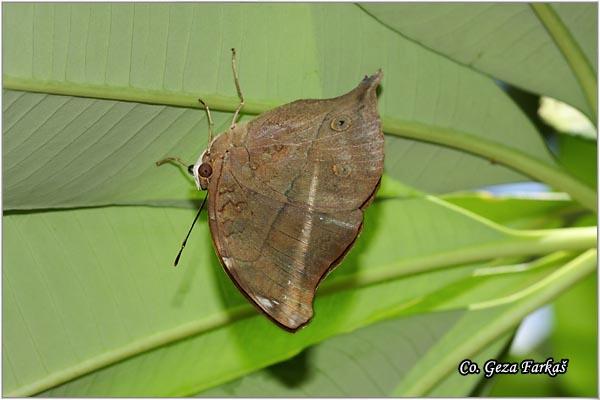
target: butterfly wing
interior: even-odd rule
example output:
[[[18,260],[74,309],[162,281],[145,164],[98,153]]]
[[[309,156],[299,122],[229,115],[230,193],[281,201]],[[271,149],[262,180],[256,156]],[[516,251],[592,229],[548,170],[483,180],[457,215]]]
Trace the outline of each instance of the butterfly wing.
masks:
[[[341,97],[325,100],[302,100],[280,107],[262,115],[247,125],[241,125],[216,140],[210,150],[214,171],[209,184],[209,221],[214,244],[226,270],[238,287],[259,309],[284,328],[294,331],[308,322],[313,315],[312,303],[318,283],[342,258],[354,242],[362,226],[363,208],[374,195],[383,170],[383,138],[377,109],[376,88],[381,78],[380,73],[364,80],[356,89]]]
[[[248,163],[254,170],[255,179],[247,183],[257,190],[266,192],[271,190],[286,196],[289,200],[317,209],[351,210],[360,208],[365,200],[372,194],[380,179],[383,171],[384,140],[377,108],[376,90],[381,78],[381,72],[363,80],[355,89],[340,97],[323,100],[300,100],[274,109],[260,116],[248,124],[248,136],[246,143],[248,154]]]

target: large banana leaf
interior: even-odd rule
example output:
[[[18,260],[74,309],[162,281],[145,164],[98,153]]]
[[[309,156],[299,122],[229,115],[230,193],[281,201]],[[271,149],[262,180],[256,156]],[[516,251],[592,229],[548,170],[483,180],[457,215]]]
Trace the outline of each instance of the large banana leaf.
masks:
[[[597,36],[589,33],[597,31],[597,4],[593,3],[531,3],[472,3],[424,4],[417,6],[410,4],[382,4],[366,3],[360,5],[364,10],[398,34],[411,39],[468,67],[485,73],[530,91],[560,99],[580,109],[595,120],[596,112]]]
[[[97,4],[12,4],[5,7],[4,18],[5,47],[4,88],[28,91],[5,94],[5,165],[19,170],[35,164],[36,173],[31,177],[25,172],[7,175],[11,196],[6,202],[7,208],[44,207],[27,199],[31,193],[22,189],[49,179],[64,191],[73,175],[81,172],[82,149],[94,152],[81,176],[96,194],[82,193],[77,201],[46,196],[56,206],[84,205],[114,202],[112,198],[102,197],[104,179],[121,180],[123,187],[146,187],[133,192],[120,190],[119,197],[140,203],[155,195],[167,175],[162,171],[160,186],[152,167],[156,157],[184,148],[186,157],[196,157],[204,146],[204,112],[165,108],[166,104],[197,107],[200,95],[217,110],[232,111],[237,104],[230,68],[230,46],[239,49],[240,79],[247,102],[244,110],[251,114],[297,98],[337,96],[353,87],[363,75],[382,67],[385,75],[380,110],[388,133],[407,135],[439,132],[448,136],[467,135],[466,147],[479,140],[494,146],[506,146],[510,152],[523,153],[552,170],[554,163],[531,123],[492,80],[446,59],[388,30],[353,4],[245,4]],[[524,179],[498,165],[461,152],[390,136],[387,140],[386,171],[417,188],[440,192]],[[147,102],[163,105],[157,107],[50,96],[46,93]],[[22,153],[22,147],[40,149],[29,158]],[[152,180],[153,185],[131,179],[142,175]],[[225,128],[225,115],[219,121]]]

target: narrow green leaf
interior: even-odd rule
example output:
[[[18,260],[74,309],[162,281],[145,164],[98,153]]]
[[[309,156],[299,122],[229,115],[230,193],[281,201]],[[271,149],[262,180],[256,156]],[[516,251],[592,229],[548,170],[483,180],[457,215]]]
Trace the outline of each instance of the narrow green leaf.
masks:
[[[552,193],[541,193],[531,197],[526,197],[522,195],[496,196],[486,192],[474,193],[454,193],[443,196],[443,200],[463,208],[492,221],[514,228],[525,229],[548,228],[548,223],[552,222],[553,218],[558,218],[581,212],[581,208],[562,194]]]
[[[452,330],[457,333],[462,333],[465,338],[461,345],[456,346],[456,341],[441,342],[438,348],[432,350],[431,357],[439,357],[440,353],[444,355],[443,359],[438,359],[434,369],[428,369],[426,375],[423,369],[413,369],[410,375],[393,391],[397,395],[414,396],[425,395],[430,391],[437,380],[451,372],[461,357],[468,357],[476,353],[478,349],[487,346],[497,338],[512,328],[523,318],[528,314],[555,297],[563,290],[573,285],[595,271],[597,260],[596,250],[591,249],[560,269],[550,284],[546,284],[527,297],[517,302],[467,314],[467,318],[459,324],[455,325]],[[478,327],[482,320],[488,320],[489,324],[483,329],[473,329],[475,323]],[[425,367],[429,357],[424,357],[421,361]]]

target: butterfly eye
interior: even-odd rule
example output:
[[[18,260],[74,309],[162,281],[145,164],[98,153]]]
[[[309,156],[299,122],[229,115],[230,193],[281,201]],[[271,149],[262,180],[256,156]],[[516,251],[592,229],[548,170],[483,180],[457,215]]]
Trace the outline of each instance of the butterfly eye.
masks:
[[[209,178],[212,174],[212,168],[210,164],[206,163],[202,163],[198,168],[198,175],[201,177],[205,178]]]
[[[351,119],[349,116],[345,115],[339,115],[341,116],[334,117],[334,118],[331,123],[331,128],[336,131],[344,131],[348,129],[350,127],[351,123]]]

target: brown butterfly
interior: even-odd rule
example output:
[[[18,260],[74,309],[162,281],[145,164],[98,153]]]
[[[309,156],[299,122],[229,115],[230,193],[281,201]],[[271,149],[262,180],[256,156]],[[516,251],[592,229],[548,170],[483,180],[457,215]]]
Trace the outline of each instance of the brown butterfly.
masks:
[[[383,172],[384,140],[377,108],[376,90],[382,77],[381,71],[363,79],[354,90],[336,98],[319,100],[298,100],[263,113],[248,123],[235,124],[244,103],[238,79],[234,48],[232,64],[237,91],[241,101],[235,113],[229,130],[212,139],[195,164],[188,167],[199,189],[208,191],[208,220],[215,249],[225,270],[239,289],[259,310],[284,329],[294,331],[307,324],[313,316],[312,302],[319,282],[338,264],[353,245],[362,227],[363,212],[373,199]],[[209,118],[209,134],[212,138],[212,121],[208,107],[201,99]],[[174,161],[182,163],[179,159],[168,158],[159,162]]]

